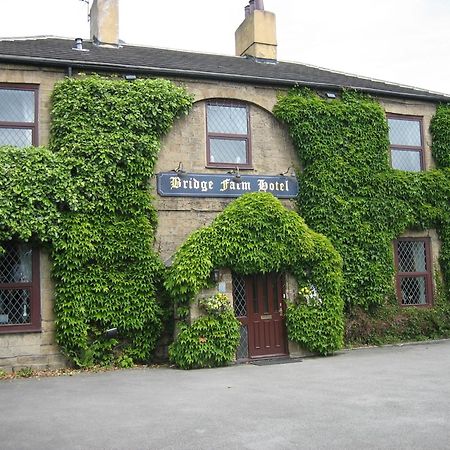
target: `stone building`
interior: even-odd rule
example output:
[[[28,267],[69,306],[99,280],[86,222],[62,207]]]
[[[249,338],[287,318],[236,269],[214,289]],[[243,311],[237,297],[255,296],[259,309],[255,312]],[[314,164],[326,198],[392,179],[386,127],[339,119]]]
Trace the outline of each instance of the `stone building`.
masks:
[[[159,222],[155,245],[163,260],[169,265],[174,253],[194,229],[207,224],[235,197],[245,191],[261,189],[261,183],[290,209],[298,188],[292,168],[300,166],[288,131],[271,113],[278,95],[294,86],[308,87],[331,99],[339,95],[343,88],[350,88],[377,97],[385,109],[391,131],[391,159],[393,167],[403,170],[420,171],[435,167],[430,150],[429,124],[439,102],[448,102],[450,97],[422,90],[299,64],[278,61],[274,14],[265,10],[261,1],[251,1],[245,12],[245,19],[236,31],[236,56],[223,56],[127,45],[118,39],[118,0],[95,0],[91,15],[91,40],[45,37],[0,40],[0,145],[46,145],[49,139],[50,121],[50,97],[56,82],[66,77],[76,77],[82,72],[120,75],[131,81],[137,77],[164,77],[184,86],[196,99],[189,115],[177,121],[163,141],[157,165],[158,180],[151,180],[158,194],[156,200]],[[6,243],[6,254],[0,256],[0,367],[61,367],[66,363],[56,346],[50,261],[45,251],[31,248],[22,243]],[[427,261],[427,280],[431,278],[430,256],[436,262],[439,254],[439,243],[435,230],[408,233],[400,246],[410,245]],[[245,283],[276,283],[271,275],[260,275],[250,281],[242,278],[233,280],[231,269],[217,274],[217,289],[245,305]],[[285,331],[281,328],[275,342],[253,342],[244,351],[243,357],[271,355],[299,354],[300,349],[288,345]],[[274,289],[281,305],[283,296],[293,296],[296,288],[287,280],[284,288]],[[430,303],[429,292],[425,288],[412,303],[420,305]],[[177,171],[179,186],[167,192],[168,180]],[[267,322],[278,320],[277,311],[264,311]],[[220,184],[225,182],[227,196],[221,196]],[[244,324],[246,318],[235,307]]]

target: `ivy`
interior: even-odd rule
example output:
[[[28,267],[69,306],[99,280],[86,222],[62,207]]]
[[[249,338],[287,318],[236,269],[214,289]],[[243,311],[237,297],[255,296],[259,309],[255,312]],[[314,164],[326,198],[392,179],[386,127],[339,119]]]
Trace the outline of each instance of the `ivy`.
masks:
[[[232,267],[234,272],[243,275],[256,273],[285,272],[290,273],[301,283],[314,284],[323,299],[323,307],[314,308],[299,304],[289,306],[287,310],[288,338],[303,345],[309,349],[324,354],[331,353],[342,345],[343,327],[343,303],[340,296],[341,278],[341,259],[330,243],[327,238],[309,229],[298,214],[283,207],[279,200],[267,193],[246,194],[230,203],[216,218],[210,226],[199,229],[191,235],[176,253],[173,264],[166,279],[166,288],[177,303],[178,313],[187,311],[187,307],[201,289],[208,286],[212,269],[217,268]],[[295,326],[300,319],[302,326]]]
[[[47,241],[58,237],[61,220],[61,211],[67,207],[76,209],[77,201],[75,190],[70,182],[70,169],[57,155],[44,148],[28,148],[0,147],[0,242],[15,238],[27,241],[38,235]]]
[[[216,367],[225,365],[233,359],[238,345],[240,336],[239,331],[240,323],[235,317],[231,308],[219,314],[210,314],[200,317],[190,326],[183,324],[175,342],[169,348],[169,359],[181,369],[190,369],[199,368]]]
[[[55,284],[55,303],[57,340],[65,354],[77,365],[106,364],[116,361],[121,365],[148,359],[160,334],[162,310],[158,294],[163,274],[162,263],[153,250],[156,217],[148,182],[153,173],[162,135],[168,131],[176,117],[188,112],[193,99],[182,89],[165,80],[137,80],[131,83],[124,80],[89,76],[77,78],[68,78],[56,85],[52,100],[52,122],[49,148],[1,148],[0,153],[0,218],[0,239],[19,238],[49,243],[53,265],[52,274]],[[105,338],[105,330],[117,327],[119,338],[110,340]]]
[[[390,311],[391,322],[402,314],[398,306],[391,304],[394,294],[393,276],[394,272],[392,241],[407,230],[436,228],[442,241],[441,268],[448,286],[450,271],[449,260],[450,188],[450,110],[448,105],[440,106],[432,122],[433,153],[439,169],[418,173],[405,172],[392,169],[389,163],[388,129],[384,111],[377,101],[353,92],[344,92],[341,99],[328,101],[309,91],[295,90],[280,98],[273,113],[288,126],[303,169],[299,176],[300,190],[297,205],[299,212],[311,228],[327,236],[343,258],[344,283],[342,291],[349,319],[358,311]],[[425,321],[430,314],[422,310],[413,313]],[[449,301],[447,292],[447,301],[436,304],[436,308],[446,308]]]

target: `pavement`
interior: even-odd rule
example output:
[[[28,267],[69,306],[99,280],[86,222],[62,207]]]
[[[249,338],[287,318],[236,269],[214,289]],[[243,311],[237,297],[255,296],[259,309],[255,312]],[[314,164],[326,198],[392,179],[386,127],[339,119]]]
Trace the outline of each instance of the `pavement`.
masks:
[[[0,450],[31,449],[35,450],[70,449],[277,449],[450,449],[450,339],[420,344],[349,350],[330,357],[305,358],[294,363],[257,366],[248,364],[215,369],[184,371],[167,368],[146,368],[39,379],[19,379],[0,382]]]

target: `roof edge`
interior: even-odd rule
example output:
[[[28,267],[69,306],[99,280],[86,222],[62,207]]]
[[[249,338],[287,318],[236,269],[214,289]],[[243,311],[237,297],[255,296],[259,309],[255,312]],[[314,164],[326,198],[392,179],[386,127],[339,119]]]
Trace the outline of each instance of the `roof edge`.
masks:
[[[386,97],[403,98],[407,98],[435,102],[450,102],[450,95],[432,93],[426,90],[416,93],[408,93],[391,91],[374,88],[351,86],[343,86],[334,84],[297,80],[285,78],[278,78],[260,77],[249,75],[234,74],[181,69],[173,69],[149,66],[140,66],[120,64],[83,61],[36,57],[12,55],[0,55],[0,61],[22,63],[26,65],[34,65],[38,64],[56,67],[89,68],[93,70],[108,71],[131,71],[143,74],[161,75],[188,78],[196,78],[221,80],[226,81],[244,82],[263,85],[272,85],[288,87],[302,86],[319,89],[331,89],[339,91],[346,89],[353,89],[364,93],[377,95]],[[399,85],[388,83],[391,87],[403,87]]]

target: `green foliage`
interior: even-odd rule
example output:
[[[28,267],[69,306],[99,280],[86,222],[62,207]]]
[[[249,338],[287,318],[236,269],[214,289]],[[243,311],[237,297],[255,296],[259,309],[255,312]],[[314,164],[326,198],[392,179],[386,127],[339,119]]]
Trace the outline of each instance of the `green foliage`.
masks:
[[[288,308],[287,318],[289,338],[321,353],[330,353],[342,344],[343,327],[342,302],[340,295],[341,279],[341,259],[330,243],[327,238],[309,229],[299,215],[292,211],[288,211],[275,197],[266,193],[246,194],[230,203],[224,211],[216,217],[211,226],[202,228],[193,233],[176,253],[173,264],[166,279],[166,287],[173,298],[178,300],[178,305],[185,308],[201,289],[208,286],[211,272],[215,267],[232,267],[235,272],[244,275],[255,273],[284,272],[292,273],[299,282],[313,284],[319,291],[328,315],[326,321],[321,309],[312,309],[302,318],[303,322],[300,327],[290,327],[294,320],[290,320],[302,307],[296,305]],[[322,338],[318,339],[314,332],[319,332]]]
[[[50,149],[38,148],[21,149],[13,148],[0,148],[0,240],[16,237],[25,240],[31,237],[51,244],[52,272],[56,285],[57,340],[64,352],[79,366],[111,363],[117,360],[122,364],[148,359],[160,334],[162,312],[157,296],[163,265],[153,250],[156,217],[148,182],[154,171],[161,135],[168,131],[176,117],[188,111],[193,100],[185,91],[164,80],[138,80],[132,83],[119,79],[107,79],[96,76],[65,79],[56,86],[53,95]],[[118,341],[105,339],[105,330],[114,327],[118,329]]]
[[[327,236],[343,258],[344,281],[343,294],[350,320],[361,312],[376,311],[378,307],[392,318],[397,314],[386,303],[388,298],[394,297],[393,278],[394,273],[392,241],[408,229],[436,228],[442,241],[441,268],[448,285],[450,270],[450,204],[450,109],[448,105],[439,107],[431,128],[433,135],[433,154],[440,169],[417,173],[406,172],[390,169],[388,154],[389,148],[387,123],[383,109],[376,101],[352,92],[344,92],[341,100],[327,101],[308,91],[295,90],[280,98],[274,110],[275,115],[288,125],[304,171],[299,175],[300,191],[297,204],[299,212],[311,228]],[[424,309],[403,311],[401,315],[426,317],[434,314]]]
[[[25,367],[23,368],[22,368],[18,371],[17,372],[16,376],[22,378],[31,378],[29,377],[33,376],[33,369],[30,367]]]
[[[433,308],[410,308],[400,307],[397,302],[389,302],[372,312],[367,312],[360,308],[354,308],[347,317],[345,335],[346,342],[350,345],[375,345],[405,341],[418,341],[427,339],[450,338],[450,303],[446,299],[441,280],[436,280],[437,292]]]
[[[450,104],[442,104],[438,106],[436,113],[431,122],[430,130],[433,136],[432,151],[434,158],[439,167],[445,168],[450,168]]]
[[[25,241],[38,236],[47,241],[58,237],[61,220],[61,212],[68,207],[75,209],[77,205],[75,191],[70,182],[70,168],[59,156],[44,148],[28,148],[0,147],[0,242],[14,237]]]
[[[6,378],[7,374],[7,372],[5,370],[1,369],[0,370],[0,379],[5,378]]]
[[[176,340],[169,348],[169,360],[182,369],[188,369],[214,367],[222,366],[233,360],[239,340],[239,329],[240,325],[239,321],[235,318],[232,310],[230,308],[219,314],[215,314],[203,316],[194,321],[192,325],[182,324],[180,332]]]
[[[117,361],[117,366],[121,368],[130,368],[134,366],[134,362],[132,358],[131,357],[126,355],[123,355],[119,357]]]

